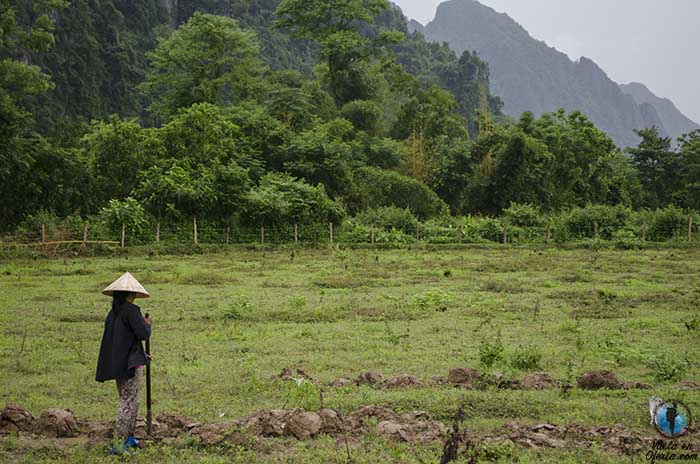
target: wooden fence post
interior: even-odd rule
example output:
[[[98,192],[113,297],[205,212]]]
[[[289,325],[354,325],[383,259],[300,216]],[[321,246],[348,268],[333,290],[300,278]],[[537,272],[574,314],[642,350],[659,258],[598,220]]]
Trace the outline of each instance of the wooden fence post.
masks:
[[[597,241],[599,238],[599,225],[597,221],[595,222],[594,223],[594,236]]]
[[[265,235],[264,226],[261,226],[261,244],[264,244]]]
[[[298,224],[295,223],[294,226],[294,240],[295,244],[298,244]]]
[[[375,227],[374,223],[372,223],[370,229],[370,233],[371,243],[374,244],[375,242]]]
[[[692,242],[692,235],[693,217],[691,216],[689,216],[688,225],[688,241],[689,243]]]
[[[159,244],[160,242],[160,222],[157,222],[156,227],[156,243]]]
[[[121,238],[121,248],[124,248],[125,246],[125,234],[126,230],[124,222],[122,225]]]
[[[86,222],[84,223],[83,234],[83,246],[85,246],[87,241],[88,235],[88,223]]]
[[[647,235],[647,223],[645,223],[643,224],[642,235],[642,241],[646,241]]]
[[[226,231],[226,245],[229,245],[230,233],[230,226],[227,226]]]
[[[546,234],[545,243],[549,243],[551,239],[551,222],[549,222],[547,226]]]
[[[331,221],[329,224],[329,230],[330,242],[332,245],[334,241],[333,224]]]
[[[506,244],[508,243],[508,224],[506,223],[504,223],[503,228],[503,243]]]
[[[197,245],[198,245],[198,233],[197,222],[196,218],[197,217],[193,218],[193,236],[194,244]]]
[[[460,224],[458,227],[458,243],[460,243],[461,245],[463,238],[463,226]]]
[[[416,226],[416,242],[420,241],[420,223],[417,223]]]
[[[45,225],[43,222],[41,225],[40,235],[41,233],[41,243],[46,242],[46,230]]]

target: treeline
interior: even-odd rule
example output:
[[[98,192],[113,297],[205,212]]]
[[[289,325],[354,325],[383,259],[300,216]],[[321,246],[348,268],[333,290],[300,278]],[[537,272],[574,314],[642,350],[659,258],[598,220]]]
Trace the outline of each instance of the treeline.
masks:
[[[62,107],[88,115],[105,111],[65,100],[38,108],[55,84],[36,64],[58,60],[49,49],[56,39],[75,33],[61,29],[53,36],[53,11],[67,6],[59,0],[28,4],[0,0],[4,12],[0,32],[0,173],[0,222],[4,231],[32,228],[39,217],[99,216],[102,222],[116,228],[127,222],[135,232],[146,224],[190,223],[194,218],[214,224],[272,228],[300,224],[326,224],[388,208],[405,209],[419,221],[465,215],[499,215],[513,204],[527,204],[545,213],[596,204],[635,209],[673,207],[700,210],[700,133],[687,134],[675,145],[652,128],[639,131],[643,143],[626,155],[582,114],[559,112],[536,118],[526,112],[518,121],[507,121],[500,113],[501,100],[489,94],[488,66],[471,52],[456,57],[445,45],[427,44],[420,34],[406,34],[405,21],[383,0],[281,1],[263,36],[227,17],[197,12],[176,30],[158,25],[139,36],[134,30],[114,37],[147,46],[146,37],[152,37],[154,49],[134,59],[144,67],[111,69],[106,75],[128,74],[122,85],[144,70],[138,85],[122,92],[126,99],[105,100],[104,108],[131,108],[87,123],[74,114],[59,115]],[[294,44],[289,58],[299,70],[277,69],[286,59],[269,60],[269,44]],[[299,53],[317,53],[319,61],[305,70]],[[138,11],[152,25],[156,13],[142,5]],[[65,10],[69,18],[86,5],[77,2]],[[120,63],[133,63],[127,55]]]

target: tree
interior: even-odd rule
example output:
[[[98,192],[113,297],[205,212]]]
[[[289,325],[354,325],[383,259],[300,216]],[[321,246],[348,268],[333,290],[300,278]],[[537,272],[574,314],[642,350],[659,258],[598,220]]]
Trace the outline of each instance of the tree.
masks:
[[[352,187],[352,172],[365,164],[365,154],[354,150],[351,142],[353,135],[353,125],[345,119],[337,119],[304,132],[293,138],[289,143],[286,156],[287,160],[284,164],[284,169],[312,184],[323,184],[327,191],[334,197],[349,194]]]
[[[552,155],[552,204],[543,206],[556,209],[574,206],[584,206],[590,203],[604,203],[608,201],[610,170],[618,151],[613,141],[578,110],[568,114],[563,109],[553,113],[545,113],[537,120],[529,113],[524,113],[517,125],[525,133],[534,137],[545,144]]]
[[[151,129],[143,129],[135,119],[122,119],[117,116],[113,116],[107,122],[101,121],[94,121],[89,131],[82,139],[83,148],[91,161],[90,169],[94,190],[102,204],[111,199],[125,199],[138,184],[138,176],[141,171],[151,165],[156,157],[162,154],[162,145],[156,133]]]
[[[135,189],[134,194],[152,215],[159,219],[167,219],[176,221],[188,218],[206,215],[215,202],[215,191],[212,177],[209,172],[199,177],[195,173],[176,164],[168,168],[153,166],[141,174],[139,186]]]
[[[128,197],[122,201],[114,199],[109,201],[108,205],[101,209],[99,214],[102,221],[105,223],[112,233],[120,233],[123,227],[130,233],[139,236],[142,232],[143,226],[146,222],[145,212],[143,207],[135,198]]]
[[[407,155],[404,161],[403,169],[404,173],[417,179],[434,189],[438,188],[442,181],[439,176],[442,168],[446,163],[445,157],[454,145],[464,144],[469,138],[464,119],[455,113],[457,102],[451,93],[435,85],[425,90],[420,90],[402,106],[391,132],[394,139],[405,140],[408,148]]]
[[[287,174],[269,173],[262,178],[260,184],[247,194],[247,220],[253,225],[282,226],[288,226],[292,224],[318,224],[332,222],[340,222],[345,214],[341,205],[329,198],[322,185],[315,186],[310,185]]]
[[[639,173],[639,177],[643,187],[644,205],[653,208],[659,208],[670,204],[678,177],[677,162],[677,156],[671,151],[671,139],[667,137],[662,137],[656,127],[634,131],[643,139],[638,146],[627,150],[631,156],[633,165]]]
[[[264,67],[260,58],[260,49],[254,32],[242,30],[234,19],[196,12],[187,23],[159,42],[155,50],[147,55],[154,69],[140,87],[152,100],[149,111],[164,122],[173,117],[180,108],[186,108],[196,103],[208,103],[220,105],[234,104],[260,95]]]
[[[553,192],[552,178],[550,170],[553,157],[545,145],[532,137],[515,128],[511,133],[507,142],[497,154],[494,163],[494,170],[482,204],[486,212],[498,214],[512,203],[528,203],[548,208],[551,204],[551,196]]]
[[[674,196],[684,207],[692,209],[696,211],[700,211],[700,130],[696,130],[688,134],[683,135],[679,140],[679,160],[681,179],[677,186]]]
[[[224,164],[231,160],[235,160],[240,166],[250,170],[253,175],[260,177],[262,169],[262,162],[251,149],[239,126],[235,124],[224,109],[209,103],[199,103],[184,109],[168,123],[158,131],[164,147],[164,156],[173,160],[177,160],[180,165],[195,168],[199,166],[209,166],[213,161],[218,161]]]
[[[29,54],[46,52],[54,43],[52,32],[54,25],[51,15],[57,10],[65,6],[66,2],[59,0],[47,0],[35,2],[10,0],[0,0],[0,141],[0,196],[3,200],[0,205],[0,228],[17,222],[25,214],[38,206],[30,198],[36,198],[41,190],[34,176],[37,152],[46,153],[46,141],[34,133],[34,120],[26,105],[30,97],[42,94],[51,88],[50,77],[42,72],[37,66],[28,64]]]
[[[277,10],[278,26],[289,30],[295,37],[315,40],[320,44],[322,55],[326,60],[330,81],[330,91],[338,104],[342,105],[354,99],[363,99],[367,96],[358,94],[357,87],[367,73],[367,63],[371,58],[381,56],[387,45],[401,42],[403,34],[393,31],[383,31],[370,38],[360,32],[360,27],[372,22],[377,15],[389,8],[388,0],[282,0]]]

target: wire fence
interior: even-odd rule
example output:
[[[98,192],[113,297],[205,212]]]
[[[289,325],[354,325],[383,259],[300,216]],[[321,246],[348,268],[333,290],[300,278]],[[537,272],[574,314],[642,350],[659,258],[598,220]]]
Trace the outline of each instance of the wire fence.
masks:
[[[96,247],[122,248],[147,245],[188,245],[281,244],[374,244],[407,245],[419,243],[436,244],[499,243],[523,244],[532,243],[572,243],[584,241],[612,242],[627,248],[637,247],[646,242],[700,242],[700,221],[692,214],[686,217],[665,221],[611,221],[607,223],[587,220],[552,220],[538,224],[516,225],[502,218],[454,218],[441,222],[431,221],[405,225],[399,229],[346,221],[341,224],[296,224],[254,227],[230,225],[194,220],[190,223],[150,224],[146,227],[132,228],[125,224],[115,230],[100,223],[80,222],[75,221],[53,225],[41,224],[35,230],[21,230],[0,242],[4,246],[22,246],[45,250],[68,248],[81,250]]]

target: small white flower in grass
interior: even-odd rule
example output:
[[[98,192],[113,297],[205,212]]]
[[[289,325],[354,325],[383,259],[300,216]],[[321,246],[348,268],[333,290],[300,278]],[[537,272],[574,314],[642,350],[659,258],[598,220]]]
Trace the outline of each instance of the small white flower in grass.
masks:
[[[297,387],[301,387],[305,381],[306,380],[302,377],[298,378],[291,378],[296,382],[297,386]]]

